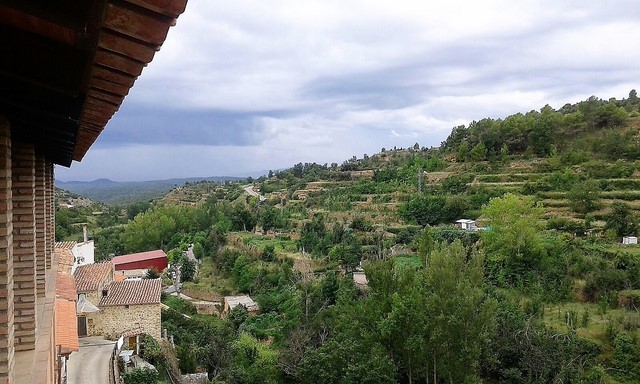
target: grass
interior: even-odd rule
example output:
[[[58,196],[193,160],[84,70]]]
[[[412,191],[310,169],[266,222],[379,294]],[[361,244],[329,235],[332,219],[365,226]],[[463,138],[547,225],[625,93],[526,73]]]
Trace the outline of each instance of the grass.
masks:
[[[614,245],[607,247],[607,250],[613,252],[619,252],[626,253],[634,255],[640,255],[640,245],[628,245],[616,244],[618,245]]]
[[[419,256],[397,256],[393,258],[395,265],[402,266],[419,267],[423,264]]]

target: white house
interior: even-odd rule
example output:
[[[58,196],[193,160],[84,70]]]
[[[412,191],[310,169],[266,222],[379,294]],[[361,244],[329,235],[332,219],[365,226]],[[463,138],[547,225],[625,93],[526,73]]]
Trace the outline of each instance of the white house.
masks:
[[[626,236],[624,237],[623,238],[623,242],[621,242],[625,245],[631,245],[638,244],[636,236]]]
[[[93,240],[86,240],[80,243],[73,241],[56,242],[55,248],[62,249],[66,249],[70,250],[74,258],[74,262],[72,266],[72,274],[74,273],[77,267],[84,265],[90,264],[94,264],[95,260],[95,248]]]
[[[476,221],[467,219],[461,219],[456,221],[456,222],[462,229],[467,230],[476,231],[479,229],[476,225]]]

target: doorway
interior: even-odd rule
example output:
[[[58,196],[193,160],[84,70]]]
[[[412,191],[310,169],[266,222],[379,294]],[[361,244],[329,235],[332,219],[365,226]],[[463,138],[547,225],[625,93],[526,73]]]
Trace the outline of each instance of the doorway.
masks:
[[[88,335],[87,330],[87,320],[85,316],[78,316],[77,319],[78,337],[84,337]]]

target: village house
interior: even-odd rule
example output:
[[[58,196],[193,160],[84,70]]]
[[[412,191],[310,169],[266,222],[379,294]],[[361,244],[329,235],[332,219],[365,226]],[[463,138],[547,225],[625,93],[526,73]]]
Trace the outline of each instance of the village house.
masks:
[[[626,236],[624,237],[623,238],[623,242],[621,242],[625,245],[634,245],[638,244],[637,237],[635,236]]]
[[[479,229],[476,224],[476,221],[468,219],[461,219],[456,221],[456,222],[462,229],[467,230],[474,231],[478,231]]]
[[[99,316],[95,317],[94,329],[95,333],[114,340],[127,333],[136,330],[141,330],[137,334],[144,333],[158,340],[161,338],[161,295],[162,285],[160,279],[144,279],[140,280],[127,280],[119,282],[113,282],[109,285],[107,294],[100,301],[98,306],[100,310]]]
[[[77,323],[79,336],[88,336],[99,335],[96,330],[96,324],[100,315],[98,305],[103,297],[107,295],[109,286],[114,280],[113,264],[109,261],[104,263],[92,264],[81,266],[77,268],[73,276],[75,281],[78,298],[77,303]]]
[[[116,339],[126,332],[138,329],[156,338],[160,338],[160,319],[161,307],[160,303],[161,283],[160,279],[150,279],[116,281],[112,262],[106,262],[79,267],[74,276],[78,295],[77,312],[78,335],[83,336],[101,335],[112,339]]]
[[[83,265],[92,264],[95,262],[95,246],[93,240],[87,240],[86,237],[84,241],[79,243],[75,241],[56,242],[55,248],[66,249],[70,250],[73,257],[73,263],[71,273],[72,275],[74,273],[76,268]]]

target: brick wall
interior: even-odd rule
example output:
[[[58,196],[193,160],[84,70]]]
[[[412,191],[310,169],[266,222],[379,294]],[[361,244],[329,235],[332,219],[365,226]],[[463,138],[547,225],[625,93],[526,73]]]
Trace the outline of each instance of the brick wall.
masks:
[[[15,347],[16,351],[35,349],[36,314],[36,283],[34,279],[35,271],[36,248],[35,169],[36,159],[34,146],[30,144],[18,143],[13,143],[12,152],[13,245],[14,301],[14,327]],[[44,283],[44,272],[41,277]],[[44,284],[42,284],[43,291],[44,295]]]
[[[158,340],[161,338],[161,304],[152,304],[150,305],[130,305],[128,309],[124,306],[115,306],[101,307],[101,312],[94,314],[87,314],[88,330],[89,335],[101,335],[113,340],[117,339],[126,331],[138,328],[142,329],[148,334]]]
[[[13,254],[12,183],[11,160],[11,149],[10,126],[4,117],[0,115],[0,384],[5,384],[13,382],[14,353],[14,341],[13,326],[14,320],[13,297]]]
[[[47,262],[46,232],[46,221],[48,218],[48,214],[45,214],[45,160],[43,155],[37,155],[35,165],[35,201],[36,249],[36,284],[38,297],[43,297],[46,291],[45,282],[45,278]]]
[[[45,243],[46,265],[47,269],[51,268],[51,262],[53,257],[55,242],[55,200],[54,195],[55,191],[54,180],[54,164],[50,161],[46,160],[44,165],[45,169],[45,210],[47,219],[45,223]]]

